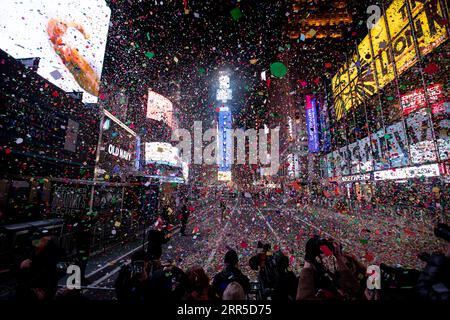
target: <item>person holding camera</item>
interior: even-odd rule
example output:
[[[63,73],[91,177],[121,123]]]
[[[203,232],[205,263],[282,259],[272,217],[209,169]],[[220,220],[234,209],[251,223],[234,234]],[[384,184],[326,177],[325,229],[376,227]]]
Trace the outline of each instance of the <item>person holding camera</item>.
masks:
[[[343,253],[340,245],[328,240],[322,239],[315,235],[313,238],[309,239],[306,245],[305,264],[300,273],[298,284],[296,300],[323,300],[334,299],[338,300],[351,299],[358,295],[360,291],[360,284],[355,274],[348,265],[348,260]]]
[[[149,256],[143,250],[133,253],[131,259],[131,263],[122,267],[115,282],[116,298],[121,302],[143,302],[147,300],[149,295],[150,281],[153,271]]]
[[[450,226],[443,224],[438,224],[434,231],[436,236],[445,240],[448,242],[446,254],[432,254],[428,259],[427,265],[419,277],[416,287],[416,291],[419,297],[423,299],[437,301],[450,301]]]
[[[253,271],[259,270],[258,278],[261,285],[261,294],[264,299],[283,301],[295,300],[297,288],[297,280],[295,275],[289,268],[289,258],[280,251],[277,251],[272,255],[270,243],[263,245],[259,240],[257,247],[257,254],[249,259],[249,265]]]

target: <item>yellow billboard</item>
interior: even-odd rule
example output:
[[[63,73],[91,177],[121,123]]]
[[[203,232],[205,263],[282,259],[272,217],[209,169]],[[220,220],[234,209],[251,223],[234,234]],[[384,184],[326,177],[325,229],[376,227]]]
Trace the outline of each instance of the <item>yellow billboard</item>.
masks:
[[[231,171],[218,171],[218,181],[231,181]]]
[[[438,0],[429,0],[425,8],[414,20],[416,27],[416,31],[420,50],[422,57],[429,53],[447,39],[447,35],[445,26],[445,22],[447,22],[444,18],[443,11],[441,7],[438,3],[434,3]]]
[[[362,97],[372,95],[392,81],[394,77],[394,62],[399,76],[417,62],[416,52],[411,24],[405,1],[409,1],[420,52],[423,57],[448,39],[445,23],[449,24],[444,18],[443,11],[439,0],[428,0],[424,4],[419,1],[411,0],[393,0],[391,4],[387,9],[385,14],[387,25],[383,15],[370,32],[370,35],[366,36],[358,46],[359,60],[361,70],[359,82],[352,81],[357,75],[357,61],[355,55],[343,66],[333,78],[332,83],[333,95],[335,99],[336,118],[341,119],[344,110],[348,110],[352,106],[350,97],[353,97],[353,107],[356,107],[362,103]],[[378,88],[376,80],[375,73],[378,79]],[[349,77],[352,82],[349,86]],[[389,42],[388,31],[391,38]]]

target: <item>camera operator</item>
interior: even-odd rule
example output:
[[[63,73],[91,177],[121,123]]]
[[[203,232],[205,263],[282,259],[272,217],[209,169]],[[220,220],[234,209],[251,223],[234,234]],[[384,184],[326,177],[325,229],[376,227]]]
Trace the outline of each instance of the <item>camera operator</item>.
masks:
[[[426,266],[419,278],[416,286],[416,290],[420,298],[429,300],[440,301],[450,301],[450,226],[443,224],[438,224],[434,231],[435,235],[447,241],[447,250],[446,254],[432,254],[429,258]]]
[[[343,254],[341,246],[329,240],[321,239],[317,236],[312,237],[306,244],[305,263],[304,267],[301,271],[298,284],[297,295],[297,300],[320,299],[351,299],[357,297],[361,291],[360,284],[355,271],[347,265],[351,262],[347,256]],[[329,270],[333,264],[333,270]]]
[[[148,299],[149,293],[150,281],[153,271],[149,255],[142,250],[132,254],[131,263],[122,267],[116,280],[115,285],[117,299],[122,302],[142,302]]]
[[[289,268],[289,259],[280,250],[272,254],[270,244],[263,245],[261,242],[258,242],[257,250],[257,255],[253,256],[249,261],[249,264],[252,270],[259,270],[258,278],[261,285],[262,296],[264,299],[268,299],[282,301],[295,300],[297,288],[297,280],[295,275]]]

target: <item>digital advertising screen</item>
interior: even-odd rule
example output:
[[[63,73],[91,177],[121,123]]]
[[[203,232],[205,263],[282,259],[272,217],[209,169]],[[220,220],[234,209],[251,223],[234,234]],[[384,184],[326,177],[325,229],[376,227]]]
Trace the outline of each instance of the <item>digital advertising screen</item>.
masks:
[[[171,101],[165,97],[153,91],[149,90],[148,95],[147,110],[146,117],[157,121],[161,121],[165,122],[168,126],[173,127],[173,105]]]
[[[312,153],[319,152],[319,143],[318,126],[316,104],[316,98],[310,95],[306,95],[306,107],[305,105],[306,112],[306,121],[308,136],[308,142],[309,152]]]
[[[359,61],[354,62],[354,57],[346,63],[340,69],[332,78],[332,88],[336,111],[335,115],[337,120],[343,117],[344,111],[349,109],[353,98],[353,107],[361,106],[364,95],[372,96],[378,89],[375,83],[375,72],[376,74],[380,90],[394,79],[393,64],[389,55],[388,49],[392,47],[398,75],[402,74],[418,61],[416,55],[411,27],[414,23],[417,41],[421,55],[424,56],[431,52],[449,38],[445,27],[446,21],[441,1],[435,0],[413,1],[411,22],[405,10],[405,0],[393,0],[386,10],[387,24],[384,19],[379,19],[370,32],[358,45]],[[361,81],[352,81],[352,77],[355,73],[355,68],[351,68],[358,62],[361,70]],[[375,55],[373,58],[371,47]]]
[[[116,118],[106,112],[102,127],[102,144],[100,148],[100,153],[99,166],[97,174],[98,178],[102,177],[106,180],[110,179],[113,176],[124,176],[128,173],[134,170],[137,153],[137,145],[136,134],[128,128]]]
[[[66,92],[83,92],[83,103],[97,103],[99,89],[105,51],[111,11],[104,0],[85,1],[81,0],[60,0],[56,1],[36,0],[19,1],[11,0],[2,0],[0,14],[0,48],[16,59],[40,57],[38,74],[54,84]]]
[[[168,143],[158,142],[149,142],[145,144],[145,151],[144,155],[146,163],[151,163],[164,164],[174,166],[181,166],[181,160],[179,156],[179,150],[175,147]]]

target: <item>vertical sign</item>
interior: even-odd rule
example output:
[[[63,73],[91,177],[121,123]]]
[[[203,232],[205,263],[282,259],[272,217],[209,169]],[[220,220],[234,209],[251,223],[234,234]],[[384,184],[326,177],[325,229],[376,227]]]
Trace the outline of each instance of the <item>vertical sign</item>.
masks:
[[[311,95],[306,95],[306,120],[308,136],[308,145],[310,153],[315,153],[319,152],[319,140],[317,126],[318,128],[317,122],[316,99]]]

